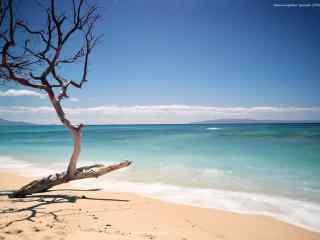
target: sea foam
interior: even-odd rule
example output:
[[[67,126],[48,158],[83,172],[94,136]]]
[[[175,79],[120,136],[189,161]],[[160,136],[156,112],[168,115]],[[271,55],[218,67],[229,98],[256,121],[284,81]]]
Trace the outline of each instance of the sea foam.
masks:
[[[0,169],[3,170],[10,170],[15,172],[20,175],[28,177],[37,177],[52,174],[53,172],[60,171],[64,168],[58,164],[57,163],[54,169],[54,170],[47,169],[34,163],[26,162],[28,161],[19,160],[10,156],[0,156]]]
[[[221,128],[215,127],[211,127],[207,128],[207,130],[221,130]]]
[[[86,179],[73,182],[73,186],[86,189],[89,188],[100,188],[106,191],[120,192],[127,192],[136,193],[170,202],[179,203],[198,207],[207,208],[219,209],[232,212],[248,214],[254,214],[270,216],[288,223],[296,225],[312,231],[320,232],[320,205],[316,203],[305,201],[291,199],[283,197],[267,195],[259,193],[254,193],[207,188],[184,187],[162,183],[132,182],[119,180],[119,178],[114,178],[114,173],[105,178],[93,179]],[[54,167],[50,170],[29,162],[18,160],[9,156],[0,156],[0,163],[1,169],[9,170],[13,170],[22,175],[27,176],[41,176],[61,170],[65,167],[61,163]],[[124,180],[127,174],[122,174]],[[126,172],[125,168],[122,172]]]
[[[320,205],[311,202],[295,200],[282,197],[271,196],[262,194],[221,190],[208,188],[196,188],[182,187],[160,183],[150,183],[115,181],[111,179],[103,179],[97,180],[83,180],[73,183],[76,187],[95,188],[101,188],[107,191],[119,192],[117,191],[137,193],[170,202],[179,203],[198,207],[207,208],[219,209],[227,211],[245,214],[253,214],[270,216],[294,225],[299,226],[312,231],[320,232]]]

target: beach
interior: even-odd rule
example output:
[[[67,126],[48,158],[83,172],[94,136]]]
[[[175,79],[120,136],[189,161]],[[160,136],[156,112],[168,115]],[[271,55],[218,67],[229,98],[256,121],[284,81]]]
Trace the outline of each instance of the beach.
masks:
[[[78,167],[100,163],[107,165],[128,159],[133,162],[129,167],[118,170],[100,178],[81,180],[72,182],[72,189],[101,189],[96,194],[103,192],[140,195],[170,203],[181,204],[196,207],[218,210],[251,216],[266,216],[314,232],[320,232],[320,180],[319,176],[320,166],[319,157],[320,129],[319,124],[220,124],[180,125],[98,125],[86,126],[83,135],[83,142]],[[34,125],[30,126],[0,126],[0,169],[6,172],[13,171],[19,175],[30,179],[37,178],[65,170],[72,146],[72,141],[67,130],[61,126],[47,125]],[[6,184],[2,181],[3,189],[8,189],[11,183]]]
[[[116,192],[105,192],[94,189],[77,189],[71,184],[61,185],[51,191],[38,194],[34,196],[21,199],[9,199],[2,190],[9,189],[14,189],[32,180],[18,175],[13,171],[0,171],[0,187],[2,191],[0,206],[1,211],[0,226],[0,239],[79,239],[175,239],[184,240],[197,239],[220,240],[279,239],[320,239],[320,234],[276,220],[270,217],[232,213],[225,211],[195,207],[165,202],[159,200],[130,193]]]
[[[101,239],[254,240],[299,240],[320,239],[320,107],[317,52],[320,35],[316,30],[319,17],[315,4],[272,4],[267,1],[203,1],[89,1],[83,0],[61,1],[34,1],[0,0],[0,44],[2,59],[0,66],[0,240],[15,239],[40,240]]]

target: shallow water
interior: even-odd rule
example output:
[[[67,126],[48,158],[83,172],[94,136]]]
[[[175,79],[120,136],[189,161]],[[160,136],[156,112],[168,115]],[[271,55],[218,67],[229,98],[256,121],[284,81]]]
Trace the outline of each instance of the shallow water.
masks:
[[[116,172],[95,181],[88,180],[77,183],[83,185],[92,184],[110,190],[119,190],[143,193],[166,200],[206,207],[221,208],[226,210],[269,215],[315,230],[320,231],[320,198],[320,124],[212,124],[210,125],[114,125],[86,126],[83,135],[83,147],[79,164],[118,162],[125,159],[133,160],[134,164],[127,169]],[[42,175],[53,170],[63,170],[70,155],[72,144],[68,131],[60,126],[0,126],[0,163],[3,168],[12,168],[21,167],[24,174]]]

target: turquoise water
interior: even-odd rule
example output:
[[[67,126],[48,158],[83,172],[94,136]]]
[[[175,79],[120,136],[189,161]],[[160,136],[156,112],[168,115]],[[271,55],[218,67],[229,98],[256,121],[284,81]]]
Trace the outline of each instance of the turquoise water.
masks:
[[[213,124],[209,125],[114,125],[86,126],[83,133],[83,146],[79,164],[118,162],[127,159],[133,161],[133,165],[125,170],[113,173],[96,181],[77,182],[83,186],[95,184],[108,190],[115,189],[143,193],[168,200],[206,207],[222,208],[226,210],[269,215],[315,230],[320,231],[320,221],[317,216],[320,216],[320,124]],[[3,168],[21,168],[25,174],[30,173],[40,175],[57,170],[64,170],[72,148],[72,142],[69,133],[62,126],[0,126],[0,163]]]

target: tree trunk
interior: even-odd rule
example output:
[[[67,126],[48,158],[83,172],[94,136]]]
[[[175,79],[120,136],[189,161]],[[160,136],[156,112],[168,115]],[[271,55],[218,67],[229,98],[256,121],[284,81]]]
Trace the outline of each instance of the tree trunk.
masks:
[[[73,176],[75,174],[77,162],[78,158],[79,158],[81,146],[81,128],[79,129],[70,129],[71,134],[73,138],[74,144],[73,152],[69,161],[67,172],[70,176]]]
[[[74,145],[73,148],[73,152],[69,161],[67,169],[65,172],[53,174],[38,180],[34,180],[11,194],[10,197],[23,197],[30,194],[46,191],[54,186],[76,180],[87,178],[96,178],[103,175],[115,170],[129,166],[132,163],[129,161],[124,161],[120,163],[108,166],[100,165],[94,165],[76,168],[78,159],[80,154],[81,144],[81,132],[84,125],[74,126],[70,122],[66,117],[59,100],[56,99],[52,90],[48,89],[47,91],[50,101],[54,108],[60,120],[66,128],[68,128],[73,138]]]

